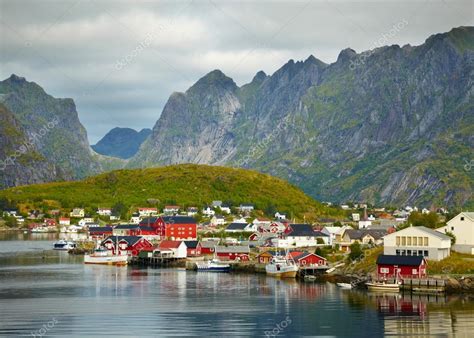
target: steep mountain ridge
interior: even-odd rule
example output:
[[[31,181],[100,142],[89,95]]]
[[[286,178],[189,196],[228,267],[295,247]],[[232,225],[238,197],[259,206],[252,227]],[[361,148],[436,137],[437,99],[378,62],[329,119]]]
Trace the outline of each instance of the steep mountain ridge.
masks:
[[[358,54],[349,48],[342,51],[336,62],[328,65],[311,56],[305,61],[295,62],[291,60],[269,77],[260,71],[250,83],[238,88],[232,80],[219,71],[213,71],[201,79],[185,93],[176,93],[171,96],[150,137],[131,161],[129,166],[144,166],[191,162],[196,163],[223,164],[256,169],[287,179],[318,199],[335,201],[356,200],[389,203],[417,203],[425,206],[438,205],[461,205],[472,204],[473,172],[464,170],[465,161],[471,158],[474,141],[468,130],[472,129],[474,112],[473,91],[474,27],[459,27],[447,33],[431,36],[420,46],[388,46]]]
[[[129,128],[122,128],[116,127],[111,130],[96,144],[90,147],[99,154],[123,159],[127,159],[136,154],[140,146],[151,133],[151,129],[146,128],[139,131]]]

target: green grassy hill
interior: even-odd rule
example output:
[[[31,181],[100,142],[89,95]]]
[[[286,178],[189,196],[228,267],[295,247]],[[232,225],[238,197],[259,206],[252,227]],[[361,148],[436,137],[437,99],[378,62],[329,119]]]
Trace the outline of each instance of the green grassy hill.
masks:
[[[215,200],[221,200],[225,202],[231,202],[233,206],[237,206],[241,203],[252,203],[260,210],[287,212],[289,216],[311,220],[324,215],[338,216],[342,214],[340,210],[329,208],[316,201],[285,181],[268,175],[249,170],[215,166],[183,164],[156,168],[129,170],[119,170],[74,182],[59,182],[17,187],[0,192],[0,199],[6,199],[15,204],[41,207],[52,205],[63,208],[81,207],[92,208],[113,206],[116,202],[122,202],[128,207],[147,206],[147,199],[157,199],[159,208],[166,204],[177,204],[183,207],[192,206],[200,207]]]

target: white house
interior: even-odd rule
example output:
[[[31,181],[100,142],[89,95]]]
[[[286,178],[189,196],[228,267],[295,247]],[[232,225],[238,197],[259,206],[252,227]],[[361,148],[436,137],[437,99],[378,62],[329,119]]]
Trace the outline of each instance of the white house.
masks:
[[[240,204],[239,209],[242,212],[249,213],[253,211],[254,209],[254,205],[250,204]]]
[[[223,202],[219,200],[216,200],[211,203],[211,207],[214,208],[221,207],[223,203]]]
[[[187,210],[187,214],[190,218],[191,217],[195,216],[198,212],[198,208],[196,207],[188,207]]]
[[[16,217],[18,215],[18,211],[15,209],[8,209],[3,211],[3,215],[6,217]]]
[[[279,247],[286,248],[295,247],[307,247],[319,245],[317,239],[320,238],[324,241],[322,242],[327,242],[329,236],[319,231],[314,231],[310,224],[289,224],[288,231],[283,238],[275,238],[271,240],[272,245]]]
[[[276,220],[285,220],[286,218],[286,214],[282,214],[278,212],[276,212],[274,216]]]
[[[349,210],[350,208],[348,205],[344,204],[342,206],[341,204],[341,209],[345,210]]]
[[[59,225],[68,226],[70,225],[70,219],[68,218],[59,218]]]
[[[140,214],[138,213],[133,213],[131,217],[130,222],[132,224],[139,224],[141,220]]]
[[[219,215],[216,215],[212,217],[210,221],[211,225],[215,226],[222,225],[226,224],[225,218],[223,216]]]
[[[231,212],[230,206],[223,204],[220,207],[220,208],[223,213],[230,214]]]
[[[202,211],[202,214],[208,217],[214,216],[215,215],[215,211],[210,207],[209,206],[205,207]]]
[[[328,235],[327,242],[328,245],[332,245],[341,240],[344,230],[352,228],[348,226],[339,227],[333,226],[326,226],[320,231],[325,234]]]
[[[239,218],[234,218],[233,223],[244,223],[246,224],[247,222],[245,218],[241,217]]]
[[[360,214],[358,213],[352,213],[352,220],[358,222],[356,221],[360,221]]]
[[[391,255],[414,256],[422,256],[428,259],[438,261],[450,256],[451,240],[449,236],[445,235],[438,231],[421,226],[412,226],[383,237],[384,243],[384,255]]]
[[[70,213],[70,217],[79,218],[80,218],[84,217],[85,213],[84,209],[82,208],[74,208]]]
[[[456,251],[470,254],[474,255],[474,212],[462,212],[447,222],[447,226],[436,229],[438,232],[445,233],[449,232],[453,233],[456,238],[455,244],[453,245],[452,249]]]
[[[159,209],[155,208],[148,207],[138,208],[138,213],[140,217],[147,217],[151,216],[156,215],[158,214],[158,210]]]
[[[93,223],[94,221],[94,219],[90,217],[84,217],[83,219],[79,220],[78,225],[82,227],[89,223]]]
[[[164,207],[163,212],[163,213],[171,215],[176,214],[179,212],[180,208],[179,206],[173,205],[168,205]]]
[[[265,228],[269,226],[270,226],[271,222],[272,224],[271,220],[264,218],[255,218],[252,223],[258,228],[259,227]]]
[[[116,221],[120,220],[120,215],[116,215],[112,214],[110,216],[110,221]]]
[[[98,215],[103,216],[111,216],[112,212],[113,211],[109,208],[98,208],[98,212],[97,210]]]
[[[160,244],[159,247],[159,251],[163,253],[165,252],[169,252],[173,253],[169,256],[176,258],[186,258],[187,256],[187,247],[184,241],[163,240]]]

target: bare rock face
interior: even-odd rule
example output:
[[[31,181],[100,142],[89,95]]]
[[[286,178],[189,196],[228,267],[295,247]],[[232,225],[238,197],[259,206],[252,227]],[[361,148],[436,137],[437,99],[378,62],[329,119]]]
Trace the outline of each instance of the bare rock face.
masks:
[[[464,169],[465,162],[470,160],[474,143],[472,132],[474,113],[473,89],[474,27],[460,27],[448,33],[433,35],[422,46],[390,46],[359,54],[350,49],[343,50],[335,63],[328,65],[311,56],[303,62],[290,61],[271,76],[259,71],[251,82],[239,88],[220,71],[213,71],[201,79],[185,93],[176,93],[171,96],[150,137],[135,157],[130,160],[130,165],[140,167],[152,165],[192,162],[197,163],[224,164],[255,169],[288,179],[316,198],[335,201],[358,200],[396,204],[417,204],[421,206],[472,204],[473,172]]]

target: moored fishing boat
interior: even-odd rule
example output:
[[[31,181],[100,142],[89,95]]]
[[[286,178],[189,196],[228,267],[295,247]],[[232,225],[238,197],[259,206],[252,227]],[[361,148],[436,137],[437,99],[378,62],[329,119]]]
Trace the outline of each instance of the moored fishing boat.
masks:
[[[94,264],[115,265],[128,265],[128,255],[112,255],[109,251],[105,249],[99,248],[94,251],[94,253],[84,255],[84,264]]]
[[[297,274],[298,270],[298,266],[294,262],[293,260],[287,259],[288,255],[285,257],[281,257],[279,256],[273,257],[271,261],[265,267],[267,275],[282,278],[295,278]]]
[[[211,259],[213,260],[209,260],[201,262],[196,262],[197,270],[200,271],[221,272],[229,272],[230,270],[230,264],[221,261],[217,259]]]
[[[53,243],[53,250],[61,250],[65,251],[76,248],[76,243],[71,241],[67,241],[62,239]]]
[[[351,289],[355,286],[353,284],[349,283],[336,283],[338,287],[342,288],[343,289]]]

